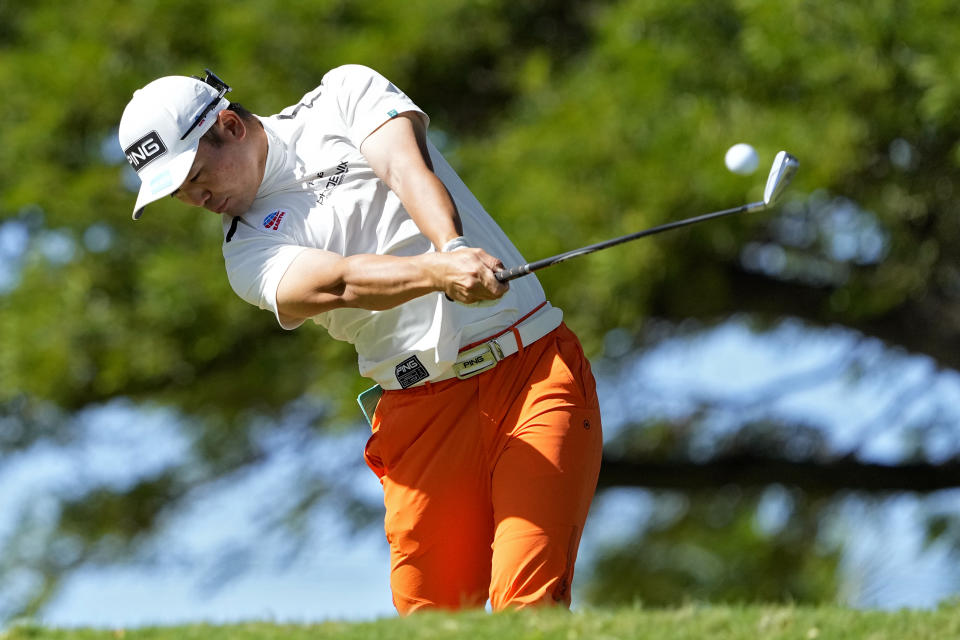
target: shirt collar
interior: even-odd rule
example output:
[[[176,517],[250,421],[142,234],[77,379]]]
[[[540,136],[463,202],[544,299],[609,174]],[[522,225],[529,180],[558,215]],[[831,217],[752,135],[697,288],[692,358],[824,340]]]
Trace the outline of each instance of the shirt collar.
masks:
[[[267,155],[263,178],[255,198],[260,198],[289,187],[297,183],[297,176],[296,155],[290,148],[271,127],[268,120],[260,118],[267,136]]]

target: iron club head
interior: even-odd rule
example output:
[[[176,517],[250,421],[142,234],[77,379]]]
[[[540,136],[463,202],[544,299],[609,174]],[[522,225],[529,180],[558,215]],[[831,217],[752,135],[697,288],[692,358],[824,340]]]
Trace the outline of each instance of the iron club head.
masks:
[[[775,202],[782,194],[792,179],[799,166],[799,162],[796,157],[785,151],[780,151],[776,156],[772,165],[764,191],[763,202],[764,206],[769,206]]]

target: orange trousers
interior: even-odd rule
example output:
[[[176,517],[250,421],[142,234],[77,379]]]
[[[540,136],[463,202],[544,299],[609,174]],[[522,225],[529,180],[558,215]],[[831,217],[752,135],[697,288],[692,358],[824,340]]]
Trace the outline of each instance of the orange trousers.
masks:
[[[374,415],[372,435],[365,449],[366,462],[382,481],[386,511],[385,530],[391,551],[391,586],[394,604],[401,615],[425,608],[483,607],[489,597],[493,610],[547,604],[570,605],[570,588],[582,530],[596,486],[602,449],[601,423],[594,378],[577,337],[564,324],[482,374],[463,380],[454,379],[405,390],[385,391]]]

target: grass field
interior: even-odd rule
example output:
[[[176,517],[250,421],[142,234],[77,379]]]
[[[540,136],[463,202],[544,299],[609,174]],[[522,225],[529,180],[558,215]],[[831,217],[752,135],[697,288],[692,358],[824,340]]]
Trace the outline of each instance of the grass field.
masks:
[[[48,629],[38,625],[18,624],[0,633],[0,640],[116,640],[321,640],[335,638],[349,640],[461,640],[606,640],[637,639],[708,640],[960,640],[960,603],[953,603],[934,610],[906,610],[894,612],[864,611],[830,607],[821,608],[758,606],[736,607],[692,606],[669,610],[649,610],[638,608],[611,610],[588,610],[571,613],[560,610],[504,613],[492,615],[481,612],[454,614],[423,614],[404,619],[392,618],[357,623],[335,622],[307,625],[276,624],[263,622],[228,625],[199,625],[129,629]]]

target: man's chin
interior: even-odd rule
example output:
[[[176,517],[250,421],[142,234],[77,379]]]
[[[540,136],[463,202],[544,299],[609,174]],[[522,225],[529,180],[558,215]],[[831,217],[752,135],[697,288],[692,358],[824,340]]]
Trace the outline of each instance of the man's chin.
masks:
[[[252,202],[235,202],[232,198],[228,200],[222,212],[222,215],[230,217],[240,217],[248,211]]]

